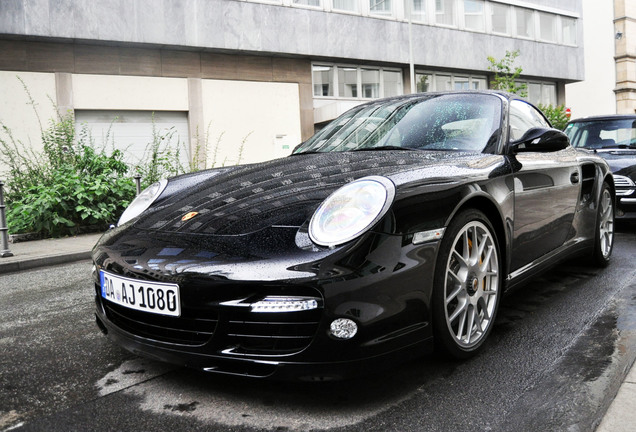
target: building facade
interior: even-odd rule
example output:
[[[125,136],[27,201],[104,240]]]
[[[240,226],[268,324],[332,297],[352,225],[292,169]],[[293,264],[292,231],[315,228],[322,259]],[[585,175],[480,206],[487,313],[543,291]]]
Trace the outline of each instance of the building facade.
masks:
[[[626,114],[632,114],[636,113],[636,3],[632,0],[614,0],[614,9],[615,45],[616,77],[616,105],[617,113]]]
[[[351,107],[371,99],[420,91],[488,88],[492,77],[487,56],[502,59],[508,51],[520,51],[517,63],[522,68],[530,102],[556,105],[565,103],[565,84],[584,80],[582,0],[537,0],[102,0],[98,1],[6,0],[0,1],[0,95],[0,121],[12,131],[15,139],[38,147],[39,126],[58,113],[74,113],[77,123],[89,129],[96,140],[110,141],[134,158],[142,154],[152,130],[178,139],[190,159],[199,156],[199,163],[209,166],[263,160],[287,154],[324,124]],[[35,101],[40,121],[33,115]]]

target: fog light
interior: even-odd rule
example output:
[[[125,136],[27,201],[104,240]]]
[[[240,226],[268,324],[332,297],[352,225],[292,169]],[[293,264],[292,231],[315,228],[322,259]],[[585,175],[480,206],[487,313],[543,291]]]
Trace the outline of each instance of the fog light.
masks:
[[[318,303],[316,299],[308,297],[293,297],[269,296],[261,300],[250,305],[252,312],[261,312],[265,313],[276,312],[290,312],[311,310],[318,308]]]
[[[330,326],[330,333],[335,337],[339,339],[350,339],[356,335],[357,331],[357,324],[353,321],[349,319],[345,318],[340,318],[333,321]]]

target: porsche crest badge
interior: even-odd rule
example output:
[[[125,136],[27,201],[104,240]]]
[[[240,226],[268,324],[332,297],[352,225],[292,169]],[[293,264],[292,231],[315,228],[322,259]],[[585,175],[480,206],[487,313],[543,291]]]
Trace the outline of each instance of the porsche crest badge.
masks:
[[[196,212],[190,212],[186,214],[181,218],[181,221],[187,221],[191,219],[200,213]]]

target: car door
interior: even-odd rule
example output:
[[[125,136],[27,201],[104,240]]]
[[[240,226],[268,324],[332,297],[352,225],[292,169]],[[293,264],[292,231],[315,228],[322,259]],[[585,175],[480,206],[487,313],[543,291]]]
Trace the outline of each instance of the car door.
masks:
[[[510,154],[513,171],[514,193],[514,210],[513,237],[511,267],[512,272],[519,269],[562,245],[571,234],[572,224],[580,189],[580,172],[575,150],[570,145],[566,149],[546,152],[533,151],[515,152]],[[521,100],[513,100],[510,104],[509,127],[509,144],[519,139],[527,130],[537,127],[545,128],[550,126],[543,116],[535,107]]]

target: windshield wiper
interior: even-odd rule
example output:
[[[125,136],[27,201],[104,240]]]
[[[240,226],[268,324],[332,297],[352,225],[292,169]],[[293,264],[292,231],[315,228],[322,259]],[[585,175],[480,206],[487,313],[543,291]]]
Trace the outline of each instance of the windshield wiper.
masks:
[[[636,148],[636,144],[615,144],[613,145],[606,146],[600,147],[603,149],[632,149]]]
[[[397,146],[376,146],[378,147],[373,147],[355,148],[347,151],[355,152],[360,151],[365,151],[384,150],[400,150],[413,151],[417,149],[412,148]]]

